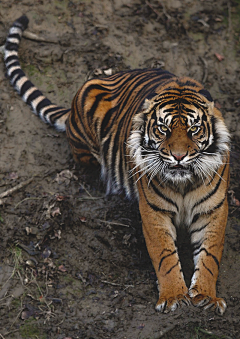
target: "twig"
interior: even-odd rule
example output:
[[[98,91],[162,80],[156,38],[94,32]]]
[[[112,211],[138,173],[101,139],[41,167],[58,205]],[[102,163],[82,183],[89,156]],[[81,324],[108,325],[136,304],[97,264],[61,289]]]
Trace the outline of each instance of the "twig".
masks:
[[[14,323],[12,323],[10,328],[12,328],[12,327],[20,316],[22,312],[24,309],[23,305],[22,304],[22,298],[21,301],[21,309],[15,318],[13,322]]]
[[[78,201],[92,200],[96,200],[103,199],[107,196],[97,197],[92,197],[88,196],[88,197],[81,198],[77,198]]]
[[[198,331],[208,335],[211,336],[213,336],[215,338],[219,336],[219,334],[215,333],[213,333],[213,332],[206,329],[199,328]],[[228,336],[224,336],[224,339],[230,339],[232,338]]]
[[[37,35],[31,32],[27,31],[26,30],[23,34],[24,37],[29,39],[32,40],[43,42],[52,43],[56,44],[59,43],[55,40],[48,39],[48,40]]]
[[[130,228],[129,227],[131,226],[128,225],[116,222],[107,221],[107,220],[98,219],[95,221],[106,223],[107,224],[121,226]]]
[[[4,334],[5,336],[6,338],[6,336],[15,332],[18,332],[19,330],[19,328],[15,329],[17,330],[10,331]],[[4,338],[3,335],[2,338]]]
[[[201,57],[199,57],[202,62],[204,66],[204,69],[202,81],[203,85],[206,81],[208,76],[208,66],[207,62],[204,58],[200,56]]]
[[[205,23],[207,22],[202,19],[198,19],[200,20],[196,20],[203,25],[205,27],[209,27],[209,24]]]
[[[166,16],[168,20],[171,20],[171,17],[167,12],[165,8],[165,5],[161,2],[159,2],[162,7],[164,15]]]
[[[1,338],[5,339],[5,337],[11,334],[15,332],[18,332],[19,330],[20,329],[16,329],[12,331],[10,331],[4,334],[6,336],[4,337],[0,332],[0,334]]]
[[[161,15],[161,13],[154,8],[148,1],[145,1],[145,2],[153,11],[153,13],[154,11],[156,15],[157,13],[158,19]],[[163,13],[167,18],[169,21],[171,18],[171,17],[166,11],[164,4],[163,4],[160,2],[159,2],[162,7],[163,11]]]
[[[154,11],[156,15],[157,13],[158,19],[161,15],[161,13],[154,8],[148,1],[145,1],[145,2],[153,11],[153,13]],[[171,18],[171,17],[166,11],[164,4],[161,3],[163,2],[159,2],[162,7],[163,11],[163,13],[167,18],[169,21]]]
[[[160,13],[155,9],[154,8],[148,1],[145,1],[145,2],[152,10],[156,15],[157,13],[158,19],[161,15],[161,13]]]
[[[43,198],[41,197],[31,197],[33,198],[30,197],[28,198],[26,198],[17,203],[14,208],[16,209],[19,205],[25,201],[30,200],[40,200]]]
[[[124,285],[120,284],[107,281],[103,280],[100,281],[103,283],[108,284],[114,286],[119,286],[127,288],[131,287],[134,288],[134,285]]]
[[[33,179],[33,177],[23,182],[8,190],[0,194],[0,199],[5,197],[11,194],[25,186],[29,184]]]
[[[86,189],[84,185],[80,183],[81,186],[89,196],[89,197],[93,198],[89,191]]]
[[[6,295],[2,298],[0,300],[1,303],[4,299],[10,298],[8,297],[13,297],[10,295]],[[6,293],[7,293],[6,291],[5,295]]]

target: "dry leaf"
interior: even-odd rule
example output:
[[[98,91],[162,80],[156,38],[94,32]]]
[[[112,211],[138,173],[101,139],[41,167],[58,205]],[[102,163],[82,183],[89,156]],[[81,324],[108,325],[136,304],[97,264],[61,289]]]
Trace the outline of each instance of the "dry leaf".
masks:
[[[65,265],[60,265],[58,268],[58,270],[62,272],[66,272],[68,270],[63,266]]]
[[[60,209],[61,208],[57,207],[51,212],[52,217],[55,217],[57,215],[61,215]]]
[[[220,55],[222,54],[216,53],[215,54],[215,55],[219,62],[220,60],[220,63],[223,59],[224,61],[224,56]]]

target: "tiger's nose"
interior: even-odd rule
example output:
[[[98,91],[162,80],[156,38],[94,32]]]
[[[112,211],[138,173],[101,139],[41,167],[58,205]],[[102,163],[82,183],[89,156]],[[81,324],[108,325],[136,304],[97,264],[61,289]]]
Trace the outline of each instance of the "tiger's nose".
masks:
[[[177,161],[181,161],[187,154],[188,153],[183,154],[175,153],[177,154],[173,153],[172,154],[172,155]]]

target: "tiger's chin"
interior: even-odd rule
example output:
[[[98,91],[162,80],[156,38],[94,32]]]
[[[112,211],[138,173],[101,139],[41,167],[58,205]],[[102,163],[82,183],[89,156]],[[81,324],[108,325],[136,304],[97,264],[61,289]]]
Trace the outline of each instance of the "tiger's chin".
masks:
[[[180,167],[176,167],[174,168],[169,168],[168,171],[165,172],[165,180],[168,181],[178,184],[181,183],[183,184],[191,182],[194,180],[194,176],[192,171],[186,168]]]

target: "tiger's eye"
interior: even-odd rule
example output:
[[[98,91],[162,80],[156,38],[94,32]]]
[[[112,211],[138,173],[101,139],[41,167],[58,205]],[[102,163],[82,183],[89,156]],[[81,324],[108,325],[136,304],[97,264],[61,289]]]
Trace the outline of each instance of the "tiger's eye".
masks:
[[[191,132],[196,132],[198,128],[197,126],[192,126],[190,129]]]
[[[162,132],[167,132],[168,130],[168,128],[166,126],[162,125],[161,124],[160,129]]]

